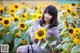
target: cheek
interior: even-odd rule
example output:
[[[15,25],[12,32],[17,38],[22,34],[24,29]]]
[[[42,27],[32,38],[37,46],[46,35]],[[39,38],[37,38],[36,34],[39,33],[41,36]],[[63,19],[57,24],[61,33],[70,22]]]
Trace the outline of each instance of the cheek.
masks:
[[[50,18],[44,18],[45,21],[50,21],[52,19]]]

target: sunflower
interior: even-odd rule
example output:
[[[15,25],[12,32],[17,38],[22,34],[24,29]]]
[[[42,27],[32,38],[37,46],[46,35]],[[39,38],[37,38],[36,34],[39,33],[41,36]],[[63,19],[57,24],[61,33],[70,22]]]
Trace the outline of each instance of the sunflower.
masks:
[[[75,33],[74,28],[70,28],[69,30],[68,28],[69,35],[71,35],[73,37],[77,36],[76,35],[76,31]]]
[[[78,16],[78,12],[77,11],[73,11],[75,12],[72,12],[73,17],[74,16]]]
[[[74,6],[77,4],[73,3],[70,5]]]
[[[25,30],[26,29],[26,25],[23,23],[19,23],[18,26],[21,30]]]
[[[14,16],[13,19],[14,22],[19,21],[20,21],[20,18],[18,16]]]
[[[7,35],[11,33],[10,32],[6,32]]]
[[[65,18],[63,22],[65,28],[68,28],[68,24]]]
[[[38,28],[40,29],[36,30],[36,33],[35,38],[39,40],[46,38],[46,30],[43,28]]]
[[[23,19],[28,20],[28,15],[24,13],[22,16]]]
[[[72,8],[70,7],[67,8],[67,13],[70,14],[72,14]]]
[[[14,13],[10,13],[11,17],[14,17]]]
[[[11,22],[10,19],[11,18],[6,18],[2,19],[2,25],[5,26],[9,26]]]
[[[36,18],[41,18],[42,14],[38,13],[36,16]]]
[[[76,27],[74,23],[70,23],[69,26],[69,28],[75,28]]]
[[[68,8],[70,6],[67,4],[62,5],[66,8]]]
[[[2,17],[1,15],[0,17],[0,23],[1,23],[3,18]]]
[[[16,9],[16,10],[20,8],[20,5],[18,4],[14,4],[12,7]]]
[[[8,6],[5,6],[4,9],[4,11],[7,11],[8,10]]]
[[[34,11],[37,13],[41,13],[42,12],[38,9]]]
[[[4,8],[2,7],[0,7],[0,14],[3,14],[4,10]]]
[[[33,17],[32,19],[34,23],[38,18],[41,18],[42,14],[38,13],[34,13],[30,15]]]
[[[16,35],[15,33],[15,37],[20,37],[21,32],[19,31]]]
[[[26,40],[23,39],[22,42],[22,44],[26,44],[27,43]]]
[[[11,13],[15,13],[16,10],[13,8],[11,8],[10,11]]]
[[[10,15],[13,16],[15,15],[13,14],[17,11],[13,8],[11,8],[9,12]]]
[[[80,38],[79,40],[76,36],[74,39],[74,42],[77,44],[75,45],[80,45]]]
[[[31,14],[32,18],[35,18],[37,13],[31,13],[30,16]]]
[[[80,28],[74,28],[74,30],[76,33],[76,35],[80,35],[79,31],[80,33]]]

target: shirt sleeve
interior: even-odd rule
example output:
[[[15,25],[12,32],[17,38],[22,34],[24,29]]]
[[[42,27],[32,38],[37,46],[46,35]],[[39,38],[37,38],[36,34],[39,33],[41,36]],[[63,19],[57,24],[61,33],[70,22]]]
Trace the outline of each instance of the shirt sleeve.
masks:
[[[26,53],[28,49],[27,46],[28,45],[22,45],[24,46],[19,46],[17,49],[16,53]]]
[[[60,44],[61,41],[59,36],[58,33],[59,33],[58,28],[54,28],[53,30],[52,28],[52,34],[51,32],[52,36],[54,36],[55,37],[57,41],[56,44],[56,45]]]
[[[30,36],[31,36],[35,35],[35,29],[38,24],[39,20],[40,19],[37,19],[30,28],[29,31]]]
[[[34,35],[34,26],[31,26],[29,30],[30,30],[29,33],[30,36]]]

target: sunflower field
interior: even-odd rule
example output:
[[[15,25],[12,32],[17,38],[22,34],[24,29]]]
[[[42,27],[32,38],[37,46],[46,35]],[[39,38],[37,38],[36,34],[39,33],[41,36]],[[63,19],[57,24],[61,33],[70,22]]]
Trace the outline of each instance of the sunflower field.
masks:
[[[46,5],[43,1],[43,4],[39,5],[39,7],[36,3],[35,5],[27,3],[27,1],[25,2],[22,1],[20,2],[17,3],[17,2],[12,3],[14,2],[10,2],[10,4],[8,3],[5,4],[7,5],[3,5],[1,2],[0,7],[0,45],[4,44],[8,44],[9,46],[9,53],[16,53],[16,50],[19,46],[24,45],[28,45],[30,41],[30,37],[28,33],[30,25],[31,27],[32,25],[36,20],[36,19],[41,18],[42,14],[44,10],[47,5],[53,5],[58,9],[58,23],[59,21],[58,27],[59,31],[59,35],[61,38],[61,42],[58,46],[54,47],[56,46],[50,46],[50,47],[54,53],[55,49],[61,53],[80,53],[80,4],[70,3],[72,4],[59,4],[54,1],[52,2],[54,3],[48,4]],[[47,40],[40,46],[44,49],[47,46],[48,42]],[[40,40],[41,39],[40,36],[37,35],[38,31],[39,32],[37,29],[36,34],[36,38]],[[52,41],[53,41],[52,43],[50,44],[55,44],[56,41],[54,39],[54,41],[53,40],[53,39],[51,36],[50,39],[48,39]],[[45,29],[43,29],[39,31],[44,31],[41,33],[38,34],[40,34],[44,33],[46,35],[46,31]],[[45,36],[41,37],[43,38],[47,36]],[[40,43],[41,42],[37,43],[40,44]]]

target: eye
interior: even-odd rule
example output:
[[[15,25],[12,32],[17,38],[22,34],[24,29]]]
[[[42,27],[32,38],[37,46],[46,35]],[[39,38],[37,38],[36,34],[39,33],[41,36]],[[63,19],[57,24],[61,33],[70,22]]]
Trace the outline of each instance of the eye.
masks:
[[[53,16],[51,14],[48,15]]]

